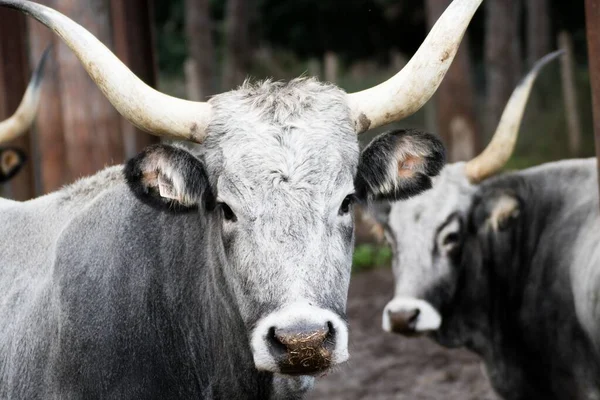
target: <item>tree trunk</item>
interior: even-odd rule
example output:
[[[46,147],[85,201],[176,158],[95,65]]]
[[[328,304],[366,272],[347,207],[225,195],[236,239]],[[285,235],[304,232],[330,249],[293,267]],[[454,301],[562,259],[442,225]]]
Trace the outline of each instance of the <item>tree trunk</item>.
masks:
[[[580,121],[574,72],[575,64],[572,39],[568,32],[563,31],[559,33],[558,39],[559,47],[565,51],[564,55],[561,59],[561,75],[566,113],[569,142],[569,152],[571,156],[579,156],[581,149],[581,125]]]
[[[154,53],[154,38],[152,26],[152,0],[111,0],[111,9],[114,42],[116,55],[141,79],[150,86],[156,87],[157,77],[157,65]],[[158,142],[158,138],[138,129],[121,116],[121,130],[123,135],[126,158],[132,157],[149,145]]]
[[[120,116],[89,77],[72,51],[62,43],[58,47],[59,76],[61,83],[60,87],[68,165],[73,178],[89,175],[109,165],[124,161],[124,149]],[[108,47],[112,48],[110,16],[110,5],[108,0],[90,0],[83,2],[76,0],[57,0],[57,9],[86,28]]]
[[[593,123],[595,138],[595,144],[597,160],[600,160],[600,27],[597,22],[600,21],[600,4],[595,0],[586,0],[586,25],[588,48],[590,79],[592,94]],[[600,161],[597,161],[598,165],[598,178],[600,181]]]
[[[550,30],[549,9],[548,0],[527,0],[527,56],[528,66],[531,67],[539,59],[550,52],[551,43],[550,42]]]
[[[24,94],[29,78],[29,66],[26,47],[26,17],[21,13],[4,8],[0,8],[0,54],[0,120],[4,120],[15,112]],[[18,200],[27,200],[34,197],[34,186],[32,162],[33,157],[30,135],[26,134],[8,144],[23,149],[29,156],[29,160],[21,172],[11,180],[5,188],[5,196]]]
[[[248,0],[228,0],[227,4],[226,19],[226,33],[225,62],[222,87],[222,90],[229,90],[241,84],[244,80],[248,73],[249,67],[249,9]]]
[[[471,79],[472,71],[468,38],[466,33],[454,60],[445,77],[437,91],[434,98],[437,115],[437,129],[448,149],[448,158],[450,162],[469,160],[475,156],[480,146],[474,103],[475,94],[474,85]],[[431,28],[452,0],[427,0],[428,25]]]
[[[321,64],[319,60],[315,58],[312,58],[308,60],[307,67],[308,71],[307,71],[309,76],[314,77],[321,79],[320,78],[322,74],[321,69]]]
[[[485,60],[486,66],[486,83],[487,87],[486,100],[486,130],[490,134],[494,132],[506,103],[521,75],[522,64],[520,55],[521,51],[518,30],[519,22],[517,17],[520,16],[520,0],[486,0],[486,7]]]
[[[31,161],[35,162],[36,194],[40,195],[56,190],[71,181],[70,171],[67,162],[62,114],[62,101],[60,95],[60,83],[58,77],[58,67],[57,47],[60,41],[55,34],[43,25],[31,18],[27,18],[29,34],[30,54],[30,64],[33,68],[38,62],[40,57],[46,46],[53,44],[51,56],[45,66],[44,81],[40,96],[40,105],[35,123],[35,156]],[[54,8],[56,0],[46,0],[38,2]]]
[[[327,51],[324,56],[324,75],[325,81],[335,83],[338,81],[339,59],[338,55],[334,52],[330,51]]]
[[[185,0],[185,19],[188,50],[190,58],[186,64],[186,73],[188,89],[188,96],[190,100],[199,101],[205,101],[208,96],[214,94],[213,80],[214,76],[214,54],[212,36],[212,25],[210,15],[210,0]]]

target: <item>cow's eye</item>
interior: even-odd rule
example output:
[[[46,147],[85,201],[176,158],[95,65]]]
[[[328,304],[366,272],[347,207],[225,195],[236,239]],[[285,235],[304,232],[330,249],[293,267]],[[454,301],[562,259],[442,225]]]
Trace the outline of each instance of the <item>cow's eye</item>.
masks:
[[[349,212],[352,205],[355,199],[355,195],[351,193],[351,195],[346,196],[341,205],[339,210],[339,214],[342,215],[346,214]]]
[[[223,218],[228,221],[234,222],[238,219],[237,218],[235,214],[229,206],[225,203],[219,203],[219,207],[221,208],[223,214]]]
[[[453,232],[446,235],[446,236],[443,240],[443,244],[444,246],[453,245],[459,242],[460,238],[459,234],[455,232]]]

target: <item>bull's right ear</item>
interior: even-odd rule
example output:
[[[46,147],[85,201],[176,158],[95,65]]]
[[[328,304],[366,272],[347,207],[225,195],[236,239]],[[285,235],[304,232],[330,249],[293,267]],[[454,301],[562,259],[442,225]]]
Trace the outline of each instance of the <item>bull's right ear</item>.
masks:
[[[365,201],[380,200],[388,200],[392,201],[401,200],[414,196],[432,187],[431,177],[438,175],[445,163],[445,150],[441,141],[432,134],[419,132],[414,130],[395,130],[383,134],[374,139],[361,153],[355,185],[358,198]]]
[[[174,211],[183,211],[196,209],[201,204],[212,204],[213,195],[210,186],[208,177],[203,163],[187,151],[180,148],[162,144],[150,146],[128,162],[125,168],[125,176],[129,186],[136,196],[146,203],[159,208]]]

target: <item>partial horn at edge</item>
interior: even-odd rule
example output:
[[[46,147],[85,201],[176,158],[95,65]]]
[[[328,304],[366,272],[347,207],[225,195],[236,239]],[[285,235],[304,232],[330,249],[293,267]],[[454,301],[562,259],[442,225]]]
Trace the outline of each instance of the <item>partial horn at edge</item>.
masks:
[[[51,50],[51,46],[47,47],[33,73],[25,93],[17,109],[13,115],[0,123],[0,143],[8,142],[17,138],[28,130],[33,123],[36,117],[40,99],[41,84],[44,74],[44,69]]]
[[[0,5],[19,10],[31,16],[55,32],[71,49],[79,59],[92,79],[119,113],[137,127],[151,134],[202,143],[211,115],[211,106],[207,103],[189,101],[169,96],[154,89],[144,83],[90,32],[66,16],[48,7],[27,0],[0,0]]]
[[[492,175],[501,169],[506,163],[513,153],[524,112],[534,82],[542,68],[550,62],[564,53],[564,50],[558,50],[547,55],[536,62],[529,73],[524,77],[514,90],[506,105],[496,130],[490,142],[481,154],[476,157],[465,164],[465,173],[472,183],[477,183]]]
[[[381,84],[359,92],[349,94],[349,105],[357,134],[405,118],[419,110],[432,96],[438,88],[453,60],[459,47],[465,32],[473,16],[483,0],[453,0],[432,28],[422,45],[404,68],[394,76]]]

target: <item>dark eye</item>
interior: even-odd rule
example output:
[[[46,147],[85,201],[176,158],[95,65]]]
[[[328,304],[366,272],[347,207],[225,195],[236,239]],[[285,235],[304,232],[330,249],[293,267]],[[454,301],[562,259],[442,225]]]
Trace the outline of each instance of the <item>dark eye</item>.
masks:
[[[355,198],[354,193],[350,195],[346,196],[341,205],[339,210],[339,214],[342,215],[347,214],[350,210],[351,207],[354,202]]]
[[[219,203],[219,207],[221,208],[223,214],[223,218],[228,221],[234,222],[237,220],[236,216],[230,207],[225,203]]]
[[[449,245],[455,244],[459,242],[460,236],[459,238],[459,234],[454,232],[455,233],[450,233],[444,238],[443,243],[444,246]]]

